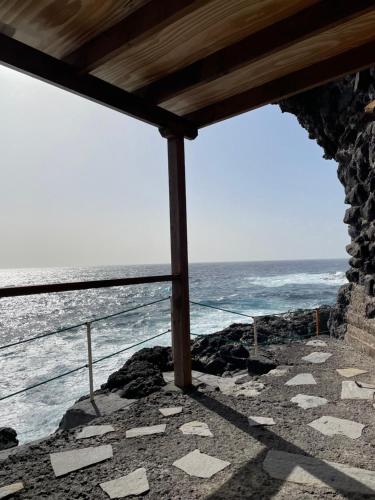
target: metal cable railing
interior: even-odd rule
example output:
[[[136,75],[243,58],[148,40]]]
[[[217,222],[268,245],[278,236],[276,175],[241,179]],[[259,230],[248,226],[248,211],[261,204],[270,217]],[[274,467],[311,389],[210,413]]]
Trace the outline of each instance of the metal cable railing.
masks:
[[[105,320],[111,318],[134,311],[139,309],[145,307],[159,303],[170,299],[170,296],[147,303],[143,304],[127,309],[120,311],[104,316],[87,320],[83,322],[73,325],[39,335],[1,346],[0,345],[0,350],[15,346],[36,340],[78,328],[86,325],[89,323],[93,323]]]
[[[269,317],[279,316],[284,317],[288,315],[297,312],[289,310],[284,312],[275,313],[271,313],[266,315],[251,315],[208,304],[203,303],[194,301],[190,301],[191,304],[220,311],[240,316],[249,318],[253,320],[253,324],[254,344],[255,350],[257,353],[258,341],[258,337],[257,326],[256,321],[262,318]],[[330,330],[320,330],[320,308],[317,308],[313,310],[312,309],[311,313],[315,312],[316,318],[316,335],[325,334],[325,333],[330,334]],[[190,335],[198,337],[203,335],[190,332]],[[310,337],[314,334],[307,334],[306,337]]]
[[[83,322],[39,335],[1,346],[0,345],[0,350],[16,346],[50,336],[68,331],[79,327],[86,326],[87,332],[88,358],[88,363],[40,382],[1,397],[0,396],[0,401],[4,400],[56,380],[69,375],[85,368],[89,368],[90,397],[93,401],[93,383],[92,366],[106,359],[108,359],[121,353],[132,349],[136,347],[168,333],[170,329],[129,346],[125,348],[109,354],[93,361],[92,359],[91,340],[91,324],[111,318],[162,302],[170,299],[170,296],[169,296],[147,303],[141,304],[137,306],[103,316],[87,320]]]
[[[0,346],[1,350],[61,333],[81,327],[86,325],[87,333],[88,357],[88,363],[40,382],[1,397],[0,401],[4,400],[23,393],[81,370],[85,368],[89,368],[90,400],[94,399],[92,367],[93,365],[139,346],[164,335],[172,331],[169,329],[146,339],[92,361],[91,340],[91,324],[108,319],[171,299],[170,296],[146,303],[100,317],[89,319],[83,322],[59,329],[54,331],[48,332],[26,339]],[[258,316],[243,313],[212,305],[194,301],[190,301],[191,304],[217,310],[236,315],[252,319],[253,320],[254,346],[257,350],[258,341],[256,324],[256,320],[268,316],[284,316],[291,313],[291,311]],[[329,333],[329,330],[320,331],[320,317],[319,308],[316,309],[316,334]],[[190,335],[198,337],[203,335],[190,332]]]
[[[85,364],[51,378],[24,388],[20,390],[2,397],[0,397],[0,401],[7,399],[14,396],[28,391],[35,388],[43,385],[71,374],[83,369],[89,367],[89,364]],[[147,339],[139,342],[120,350],[110,354],[102,357],[96,360],[92,361],[92,364],[95,364],[126,351],[130,350],[149,341],[159,337],[168,333],[171,330],[170,329]]]

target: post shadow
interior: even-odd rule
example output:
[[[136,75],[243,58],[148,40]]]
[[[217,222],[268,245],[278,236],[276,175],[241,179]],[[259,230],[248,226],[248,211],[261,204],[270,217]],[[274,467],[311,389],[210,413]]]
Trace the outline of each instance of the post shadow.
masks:
[[[248,421],[248,417],[244,415],[236,410],[205,394],[196,392],[193,392],[188,395],[197,402],[260,442],[267,448],[261,451],[256,457],[249,461],[215,492],[208,496],[206,500],[238,498],[237,492],[239,485],[243,484],[244,480],[244,474],[251,474],[251,468],[255,463],[259,463],[261,467],[267,453],[272,449],[300,455],[306,457],[313,458],[327,469],[332,472],[332,481],[327,483],[327,477],[320,476],[318,471],[314,470],[314,475],[328,486],[349,500],[353,500],[355,493],[347,490],[340,487],[340,483],[349,481],[353,486],[361,489],[363,493],[357,493],[357,498],[375,498],[375,492],[356,480],[335,469],[321,460],[313,456],[265,427],[250,427]],[[262,497],[257,496],[256,498],[271,499],[279,490],[285,481],[274,479],[267,475],[272,479],[272,483],[268,481],[265,487],[266,491]],[[313,474],[313,471],[306,469],[309,473]],[[250,490],[248,499],[252,498]],[[234,496],[228,496],[233,492]],[[292,472],[292,465],[289,470]]]

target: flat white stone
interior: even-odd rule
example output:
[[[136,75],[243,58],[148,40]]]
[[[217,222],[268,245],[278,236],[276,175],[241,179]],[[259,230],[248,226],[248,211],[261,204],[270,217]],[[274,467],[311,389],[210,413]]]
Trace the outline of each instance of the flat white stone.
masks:
[[[126,431],[126,438],[131,438],[149,435],[155,434],[164,433],[166,428],[166,424],[161,424],[157,425],[144,427],[133,428]]]
[[[361,436],[364,425],[350,420],[342,419],[330,416],[323,416],[307,425],[317,430],[323,434],[327,436],[339,435],[343,435],[348,437],[352,439],[357,439]]]
[[[374,399],[375,389],[366,388],[358,386],[355,381],[343,381],[342,386],[341,399],[348,399],[369,400]]]
[[[110,415],[119,410],[127,408],[131,406],[137,400],[122,398],[117,393],[110,393],[106,394],[101,394],[95,395],[94,403],[91,402],[89,398],[78,402],[68,409],[64,417],[64,429],[70,429],[85,424],[96,418]]]
[[[114,432],[116,430],[110,425],[100,425],[96,426],[89,426],[85,427],[80,431],[76,434],[76,439],[83,439],[97,436],[101,436],[106,434],[110,432]]]
[[[300,407],[304,409],[307,409],[317,407],[324,405],[328,403],[328,400],[324,398],[316,396],[300,394],[299,394],[291,398],[291,402],[295,403]]]
[[[97,447],[91,447],[50,454],[51,464],[56,477],[62,476],[69,473],[103,461],[113,457],[112,445],[104,445]]]
[[[230,462],[225,461],[200,452],[200,450],[196,449],[173,463],[174,466],[182,470],[191,476],[202,478],[209,478],[230,465]]]
[[[276,368],[271,370],[264,376],[268,376],[281,377],[287,375],[289,371],[289,368]]]
[[[159,409],[160,413],[164,416],[166,417],[173,416],[182,412],[182,406],[178,407],[160,408]]]
[[[182,425],[180,428],[181,432],[186,435],[196,435],[206,437],[213,437],[213,435],[209,429],[208,425],[206,423],[197,421],[192,421]]]
[[[0,499],[6,498],[20,491],[24,488],[24,484],[21,482],[17,482],[1,487],[0,488]]]
[[[254,416],[250,416],[249,419],[249,424],[251,427],[256,426],[262,426],[267,425],[265,426],[275,425],[275,422],[273,418],[269,417]]]
[[[319,352],[314,352],[302,358],[303,361],[306,361],[315,364],[319,364],[323,363],[333,355],[331,353]]]
[[[272,477],[276,479],[312,486],[323,487],[329,487],[355,493],[368,494],[374,494],[375,490],[375,472],[369,470],[351,467],[347,465],[285,452],[270,449],[263,463],[263,469]]]
[[[141,495],[149,491],[149,485],[145,468],[139,468],[128,475],[109,481],[100,484],[100,486],[105,493],[112,499],[123,498],[134,495]]]
[[[342,369],[337,369],[336,371],[342,376],[348,378],[359,375],[363,374],[368,373],[368,371],[355,368],[346,368]]]
[[[223,394],[238,397],[238,396],[249,397],[253,397],[258,395],[265,387],[263,383],[256,381],[251,381],[240,384],[236,384],[236,378],[220,378],[218,385],[220,390]]]
[[[309,341],[305,344],[308,346],[322,347],[326,347],[327,345],[327,343],[319,339],[313,339]]]
[[[301,373],[286,382],[285,385],[291,386],[302,385],[316,385],[316,382],[312,374],[308,373]]]

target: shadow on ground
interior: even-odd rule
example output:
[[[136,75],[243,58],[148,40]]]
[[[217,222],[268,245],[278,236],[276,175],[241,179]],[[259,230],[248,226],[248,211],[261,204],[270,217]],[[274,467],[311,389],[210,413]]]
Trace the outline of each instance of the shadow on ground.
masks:
[[[223,485],[213,493],[206,497],[207,500],[239,499],[243,498],[250,499],[264,500],[273,498],[280,490],[285,481],[271,478],[263,469],[263,463],[269,450],[277,450],[313,458],[324,467],[325,471],[324,475],[315,469],[311,470],[308,468],[304,469],[326,484],[329,488],[333,489],[343,497],[352,500],[356,499],[375,498],[375,492],[361,483],[332,467],[328,464],[315,458],[304,450],[284,439],[265,427],[249,427],[248,417],[232,408],[205,394],[196,391],[190,394],[191,398],[252,437],[266,447],[255,457],[244,465]],[[311,497],[322,498],[315,485],[299,485],[304,488],[311,491]],[[357,489],[364,492],[360,494],[352,493]],[[287,473],[292,472],[293,466],[291,465]],[[339,485],[346,484],[345,490]]]

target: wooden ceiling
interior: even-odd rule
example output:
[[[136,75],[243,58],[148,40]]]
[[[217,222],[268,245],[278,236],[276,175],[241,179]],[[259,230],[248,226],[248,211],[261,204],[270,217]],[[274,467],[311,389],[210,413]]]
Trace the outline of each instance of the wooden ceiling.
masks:
[[[37,0],[0,0],[0,62],[18,69],[167,130],[193,138],[199,128],[277,100],[375,64],[375,0]]]

